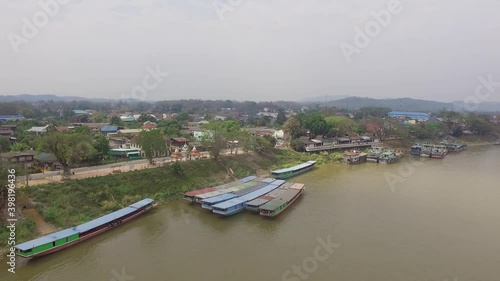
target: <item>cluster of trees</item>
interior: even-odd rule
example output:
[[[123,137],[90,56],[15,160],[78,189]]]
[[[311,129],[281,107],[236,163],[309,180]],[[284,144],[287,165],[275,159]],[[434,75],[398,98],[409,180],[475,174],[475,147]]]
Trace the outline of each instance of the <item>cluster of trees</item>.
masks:
[[[103,134],[93,133],[86,127],[80,127],[71,132],[58,132],[52,129],[42,136],[30,139],[29,144],[25,142],[16,142],[10,149],[13,151],[26,151],[33,149],[39,152],[45,152],[54,154],[63,169],[65,175],[69,174],[71,168],[84,163],[95,164],[101,162],[107,154],[109,149],[108,140]]]
[[[228,120],[224,121],[213,121],[203,127],[207,130],[201,141],[205,149],[210,152],[211,157],[217,160],[220,156],[223,149],[229,149],[231,153],[237,154],[240,149],[246,152],[252,151],[256,153],[264,153],[273,148],[276,144],[276,140],[272,137],[263,137],[251,135],[248,131],[242,130],[239,123],[234,120]]]
[[[303,113],[290,117],[284,124],[283,129],[291,138],[291,146],[297,149],[301,149],[301,143],[293,140],[303,135],[323,135],[339,137],[354,133],[359,134],[367,134],[374,136],[382,141],[388,138],[393,138],[408,139],[411,137],[419,139],[431,139],[450,134],[457,137],[461,135],[464,127],[481,136],[493,133],[495,129],[494,125],[489,122],[489,117],[471,114],[467,115],[451,111],[446,111],[441,113],[442,122],[428,122],[404,125],[398,120],[385,117],[390,110],[386,108],[368,107],[360,109],[352,119],[344,115],[337,115],[337,111],[330,109],[324,109],[320,111],[314,111],[307,113]]]

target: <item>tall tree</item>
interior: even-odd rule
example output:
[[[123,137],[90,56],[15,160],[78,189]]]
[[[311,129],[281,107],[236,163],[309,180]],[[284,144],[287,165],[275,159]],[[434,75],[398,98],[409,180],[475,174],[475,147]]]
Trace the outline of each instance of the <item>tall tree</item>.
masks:
[[[240,137],[243,135],[240,132],[240,126],[238,122],[234,120],[227,120],[225,121],[215,121],[205,125],[204,127],[207,131],[207,133],[203,135],[201,141],[203,145],[210,153],[213,158],[217,160],[220,156],[221,150],[228,147],[228,142],[240,141]]]
[[[92,136],[88,134],[76,133],[51,132],[44,135],[40,140],[40,146],[42,150],[53,153],[63,168],[63,175],[70,175],[70,169],[81,162],[89,160],[95,154],[95,150],[92,144]]]
[[[139,117],[137,121],[140,123],[143,123],[147,121],[153,122],[157,122],[156,117],[154,117],[150,115],[143,113],[139,116]]]
[[[303,131],[300,120],[297,118],[293,116],[292,116],[285,122],[284,127],[284,132],[289,135],[290,135],[292,139],[294,139],[300,137]]]
[[[110,124],[116,126],[123,126],[124,123],[123,122],[119,116],[113,116],[110,120]]]
[[[164,140],[160,130],[151,130],[149,131],[140,131],[138,138],[138,143],[141,147],[144,153],[146,158],[148,159],[150,163],[153,163],[153,157],[160,155],[165,155],[167,152],[167,148]]]
[[[466,125],[467,124],[471,131],[475,131],[478,135],[483,136],[492,132],[494,129],[493,125],[486,119],[483,117],[474,115],[470,115],[465,118]]]
[[[280,126],[284,124],[287,120],[285,113],[283,110],[280,110],[277,115],[276,124]]]
[[[316,112],[305,115],[301,121],[303,127],[311,132],[312,134],[317,135],[322,135],[326,134],[330,131],[331,127],[330,126],[326,121],[324,117],[319,113]]]
[[[345,136],[345,135],[350,133],[359,132],[360,128],[359,123],[348,117],[344,116],[330,116],[325,118],[326,122],[330,125],[337,134],[339,136]]]
[[[463,115],[457,112],[453,111],[445,111],[440,113],[440,115],[443,120],[449,131],[449,133],[453,133],[458,130],[461,126],[464,120],[464,119]]]
[[[11,147],[10,141],[9,138],[4,136],[0,136],[0,152],[6,152],[10,151]]]

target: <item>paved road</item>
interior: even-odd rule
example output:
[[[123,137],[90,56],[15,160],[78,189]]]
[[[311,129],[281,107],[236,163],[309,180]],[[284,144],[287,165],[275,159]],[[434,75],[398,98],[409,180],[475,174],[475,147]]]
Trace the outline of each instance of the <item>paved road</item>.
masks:
[[[140,160],[135,160],[95,166],[77,168],[71,169],[72,174],[70,178],[83,178],[97,176],[101,176],[113,173],[115,171],[123,172],[133,170],[156,167],[158,166],[149,165],[149,161],[146,159],[138,159]],[[30,185],[33,185],[51,182],[60,180],[61,178],[62,171],[49,171],[51,172],[39,173],[30,175]],[[153,159],[156,164],[170,163],[168,162],[175,161],[170,157],[161,157]],[[209,157],[208,152],[202,152],[202,157]],[[229,149],[228,151],[223,150],[221,154],[230,155]],[[20,183],[25,181],[25,177],[20,177],[19,179]],[[240,150],[237,154],[241,154],[244,152]]]

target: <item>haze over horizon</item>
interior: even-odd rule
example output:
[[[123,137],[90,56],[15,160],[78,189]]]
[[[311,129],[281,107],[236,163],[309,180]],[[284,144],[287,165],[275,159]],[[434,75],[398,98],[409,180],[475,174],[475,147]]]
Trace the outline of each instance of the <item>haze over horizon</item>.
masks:
[[[10,0],[0,3],[0,16],[4,19],[0,31],[3,35],[0,45],[0,95],[39,94],[119,99],[131,97],[132,88],[143,85],[144,77],[157,68],[166,75],[159,77],[160,83],[145,92],[144,100],[198,99],[265,100],[299,100],[307,97],[345,95],[375,98],[412,98],[448,102],[465,99],[473,95],[481,76],[500,83],[500,40],[496,34],[500,34],[500,1],[482,0],[474,2],[461,0],[391,1],[399,5],[399,13],[392,15],[387,25],[362,48],[348,60],[339,46],[344,42],[355,47],[356,27],[364,31],[367,24],[374,21],[374,13],[388,9],[389,0],[361,1],[298,1],[294,0],[216,1],[120,0],[98,1],[67,0],[32,37],[15,46],[12,36],[23,36],[24,17],[33,23],[33,15],[44,11],[36,1]],[[500,101],[500,86],[484,101]]]

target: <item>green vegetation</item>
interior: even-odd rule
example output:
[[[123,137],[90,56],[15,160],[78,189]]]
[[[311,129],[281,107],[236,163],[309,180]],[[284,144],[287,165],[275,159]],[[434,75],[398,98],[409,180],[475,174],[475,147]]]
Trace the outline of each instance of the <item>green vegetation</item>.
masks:
[[[138,144],[141,146],[146,158],[148,159],[150,163],[153,163],[153,156],[165,155],[167,152],[167,148],[164,140],[160,130],[151,130],[149,131],[140,131],[138,138]]]
[[[8,137],[0,136],[0,153],[5,152],[7,152],[11,150],[11,146],[10,141]]]

